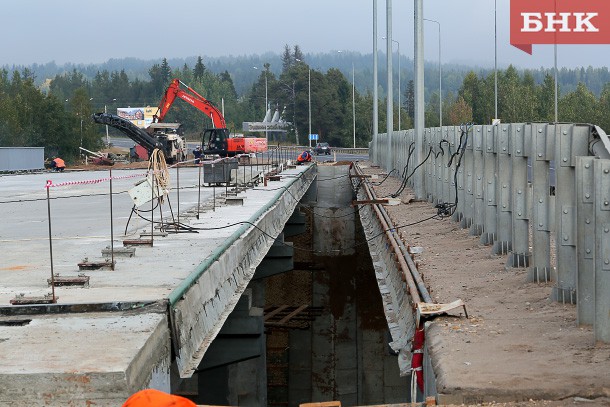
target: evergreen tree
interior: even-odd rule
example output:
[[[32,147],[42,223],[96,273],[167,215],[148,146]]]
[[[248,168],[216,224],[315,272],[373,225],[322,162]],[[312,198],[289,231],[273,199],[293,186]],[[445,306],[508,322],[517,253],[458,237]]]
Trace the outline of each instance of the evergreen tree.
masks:
[[[200,81],[202,78],[205,72],[206,68],[203,62],[202,56],[198,56],[196,64],[193,70],[194,79]]]
[[[300,61],[304,61],[304,56],[298,44],[294,46],[293,61],[299,60]]]
[[[163,58],[162,61],[160,69],[161,71],[162,78],[165,84],[169,83],[170,79],[171,72],[172,72],[170,67],[166,58]]]
[[[284,52],[282,58],[282,72],[285,72],[289,70],[293,63],[290,46],[286,43],[284,47]]]

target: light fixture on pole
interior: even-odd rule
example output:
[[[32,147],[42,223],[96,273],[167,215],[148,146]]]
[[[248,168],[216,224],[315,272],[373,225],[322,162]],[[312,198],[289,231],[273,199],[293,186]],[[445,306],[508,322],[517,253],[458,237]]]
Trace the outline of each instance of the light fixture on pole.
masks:
[[[353,124],[353,148],[356,148],[356,126],[355,105],[355,69],[353,61],[352,62],[352,96]],[[343,51],[338,49],[337,53],[342,53]]]
[[[441,60],[442,62],[441,55],[441,25],[438,21],[430,19],[425,19],[423,20],[434,23],[438,25],[438,41],[439,57],[438,55],[439,63],[439,119],[439,127],[442,127],[443,120],[442,111],[442,104],[443,106],[442,97],[442,67]]]
[[[392,39],[392,42],[397,44],[398,69],[398,124],[398,129],[400,132],[401,128],[401,85],[400,52],[400,45],[399,41]],[[383,37],[381,38],[387,40],[387,37]]]
[[[268,129],[267,120],[268,100],[268,91],[267,74],[267,70],[265,70],[265,115],[264,119],[265,127],[265,138],[268,143]],[[252,67],[256,70],[260,69],[259,68],[255,66]]]

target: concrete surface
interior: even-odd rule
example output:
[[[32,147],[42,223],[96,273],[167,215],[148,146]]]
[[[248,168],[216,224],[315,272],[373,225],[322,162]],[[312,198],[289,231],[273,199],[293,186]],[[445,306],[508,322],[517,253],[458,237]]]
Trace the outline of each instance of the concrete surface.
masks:
[[[197,201],[197,168],[180,169],[180,194],[181,222],[200,229],[197,233],[181,233],[155,238],[153,247],[137,247],[135,257],[117,258],[115,270],[85,271],[90,278],[89,288],[57,287],[58,304],[36,309],[26,306],[10,306],[9,301],[17,295],[41,296],[51,291],[46,282],[51,275],[45,182],[48,178],[55,182],[96,180],[107,177],[107,172],[74,172],[0,176],[0,209],[4,215],[0,233],[2,256],[0,263],[0,380],[0,405],[117,406],[138,389],[148,386],[170,391],[170,360],[172,348],[179,354],[178,375],[188,376],[197,365],[265,254],[315,175],[315,166],[303,166],[283,172],[281,180],[241,192],[245,197],[243,206],[225,206],[219,197],[225,188],[216,188],[216,211],[211,211],[212,190],[206,187],[201,193],[206,209],[196,220],[193,209]],[[79,263],[86,257],[91,261],[102,261],[101,250],[110,244],[109,182],[101,182],[51,188],[51,215],[54,272],[64,276],[77,276]],[[143,170],[113,171],[115,195],[113,199],[115,246],[122,247],[122,234],[133,203],[126,193],[139,178],[126,178]],[[133,219],[126,238],[137,238],[143,229],[150,231],[150,223]],[[174,190],[170,196],[175,215],[177,208],[177,198]],[[164,217],[169,219],[169,209],[165,206]],[[245,222],[257,223],[258,230]],[[154,218],[161,218],[157,209]]]

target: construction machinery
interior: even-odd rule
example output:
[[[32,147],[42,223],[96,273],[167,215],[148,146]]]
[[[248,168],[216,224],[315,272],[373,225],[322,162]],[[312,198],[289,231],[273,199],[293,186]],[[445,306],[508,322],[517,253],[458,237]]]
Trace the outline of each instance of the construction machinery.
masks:
[[[184,160],[186,157],[186,147],[184,139],[180,136],[180,124],[176,123],[153,123],[145,130],[135,125],[129,120],[119,116],[107,113],[96,113],[92,115],[93,120],[97,123],[113,127],[121,131],[146,150],[149,157],[155,149],[163,151],[167,162],[171,163]],[[146,160],[148,157],[139,157]]]
[[[267,150],[267,141],[265,138],[235,137],[230,137],[223,114],[211,103],[189,86],[178,79],[173,79],[167,89],[159,105],[157,114],[153,117],[153,122],[162,122],[176,98],[180,98],[198,109],[208,116],[212,120],[213,128],[204,130],[202,142],[204,146],[204,154],[217,154],[221,156],[233,156],[237,154],[262,152]]]

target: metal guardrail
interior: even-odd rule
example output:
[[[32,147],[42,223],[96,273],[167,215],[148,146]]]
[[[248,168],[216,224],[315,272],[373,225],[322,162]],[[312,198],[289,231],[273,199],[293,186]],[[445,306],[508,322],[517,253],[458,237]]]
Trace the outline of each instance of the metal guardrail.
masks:
[[[507,268],[528,268],[528,280],[534,282],[553,281],[552,300],[577,304],[578,323],[594,325],[595,340],[610,342],[610,208],[610,141],[600,127],[585,124],[512,124],[472,126],[465,132],[459,127],[426,128],[422,140],[416,140],[414,130],[394,132],[389,140],[387,134],[380,134],[371,145],[371,160],[385,168],[391,162],[387,171],[397,170],[397,174],[411,174],[415,171],[424,171],[424,197],[441,208],[454,208],[453,219],[480,239],[481,243],[491,246],[494,254],[507,255]],[[424,159],[421,167],[409,157],[410,147],[423,142]],[[392,157],[386,157],[388,141],[392,143]]]

